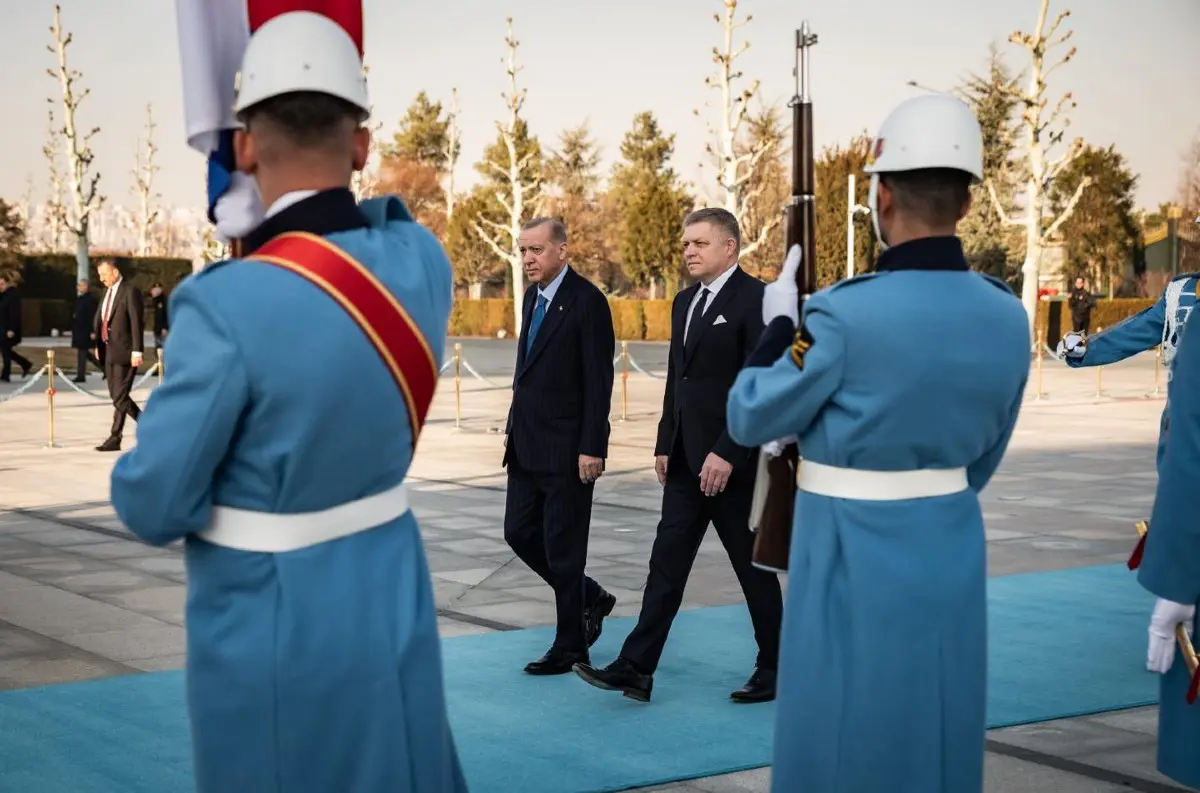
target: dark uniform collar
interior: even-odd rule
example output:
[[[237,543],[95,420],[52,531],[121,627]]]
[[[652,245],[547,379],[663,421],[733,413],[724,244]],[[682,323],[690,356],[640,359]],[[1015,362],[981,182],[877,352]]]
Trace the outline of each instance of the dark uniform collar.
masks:
[[[912,240],[887,249],[879,256],[875,267],[876,271],[922,270],[949,271],[965,271],[969,269],[961,241],[957,236],[939,236]]]
[[[369,227],[369,222],[358,206],[353,194],[349,189],[339,188],[321,191],[297,202],[266,219],[244,237],[242,256],[248,256],[278,235],[289,232],[302,231],[322,236]]]

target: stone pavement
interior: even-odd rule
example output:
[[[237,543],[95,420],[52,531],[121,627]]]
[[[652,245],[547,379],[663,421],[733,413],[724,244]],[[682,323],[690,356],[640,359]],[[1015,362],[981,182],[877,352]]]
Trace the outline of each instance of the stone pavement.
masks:
[[[0,689],[182,666],[184,569],[177,549],[152,549],[131,539],[116,519],[106,498],[112,457],[92,451],[112,417],[105,399],[75,393],[61,380],[55,402],[54,448],[47,448],[47,399],[44,379],[29,392],[0,404]],[[1151,355],[1103,369],[1098,398],[1096,370],[1069,370],[1051,359],[1044,362],[1041,400],[1035,376],[1009,455],[983,498],[992,575],[1125,561],[1132,546],[1132,524],[1149,513],[1154,488],[1154,443],[1163,399],[1154,396],[1155,366]],[[552,593],[509,550],[502,538],[504,479],[500,463],[514,349],[511,342],[463,340],[464,369],[457,421],[454,377],[445,375],[409,479],[432,570],[444,636],[553,623]],[[1182,791],[1154,772],[1155,708],[1148,708],[994,731],[990,736],[986,785],[989,793]],[[625,401],[618,378],[609,469],[597,486],[588,569],[618,597],[617,615],[636,615],[660,502],[651,456],[662,393],[665,345],[630,344],[633,361],[652,375],[632,369]],[[709,532],[696,563],[684,607],[741,603],[740,592],[715,533]],[[726,793],[769,790],[768,768],[655,788],[683,793]],[[353,388],[353,373],[339,373],[335,361],[323,376],[342,377]],[[103,396],[105,384],[93,375],[86,387]],[[0,384],[0,401],[21,384]]]

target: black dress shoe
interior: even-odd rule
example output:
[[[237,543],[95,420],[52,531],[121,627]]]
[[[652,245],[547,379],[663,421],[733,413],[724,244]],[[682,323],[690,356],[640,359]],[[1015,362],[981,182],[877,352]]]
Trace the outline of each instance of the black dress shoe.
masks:
[[[616,603],[616,598],[611,594],[602,590],[595,602],[585,610],[585,626],[589,647],[595,644],[602,632],[603,621],[612,611]]]
[[[589,659],[588,652],[568,652],[552,647],[544,656],[526,665],[524,669],[527,674],[544,676],[551,675],[559,675],[568,673],[576,663],[587,663]]]
[[[94,448],[98,451],[105,452],[111,452],[120,451],[121,445],[121,438],[110,438]]]
[[[756,668],[754,672],[746,684],[740,689],[731,693],[730,697],[733,701],[743,703],[751,703],[768,702],[776,699],[776,681],[777,675],[776,670]]]
[[[630,662],[623,658],[619,657],[606,667],[598,669],[584,663],[575,664],[574,670],[579,677],[592,686],[606,690],[621,691],[626,697],[643,702],[650,702],[654,676],[638,672]]]

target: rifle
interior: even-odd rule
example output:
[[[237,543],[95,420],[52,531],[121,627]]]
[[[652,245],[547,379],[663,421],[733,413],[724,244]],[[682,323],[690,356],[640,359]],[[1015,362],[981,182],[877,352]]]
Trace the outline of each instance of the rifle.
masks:
[[[816,286],[815,237],[815,184],[811,98],[809,94],[809,50],[818,40],[805,20],[796,34],[796,91],[789,105],[793,110],[792,195],[786,210],[785,252],[797,243],[801,246],[802,261],[795,275],[802,313],[804,301]],[[755,500],[752,507],[751,524],[756,533],[752,562],[757,567],[779,573],[787,571],[791,543],[799,452],[797,444],[789,444],[777,457],[760,450]]]

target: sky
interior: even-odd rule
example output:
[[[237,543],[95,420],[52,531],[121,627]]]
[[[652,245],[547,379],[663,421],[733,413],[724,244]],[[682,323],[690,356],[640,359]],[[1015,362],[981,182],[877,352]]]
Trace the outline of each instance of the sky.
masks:
[[[438,2],[363,1],[370,95],[388,138],[418,90],[448,104],[454,86],[459,94],[462,151],[455,186],[467,187],[477,179],[473,164],[496,135],[495,121],[504,117],[505,16],[513,16],[521,83],[528,91],[525,115],[534,134],[553,149],[562,130],[587,121],[601,147],[606,170],[618,156],[620,141],[638,111],[652,110],[665,130],[676,135],[675,167],[685,180],[700,182],[708,119],[715,119],[715,109],[704,105],[720,95],[703,84],[714,68],[711,49],[722,42],[721,0],[559,0],[442,0]],[[1008,63],[1018,71],[1029,62],[1026,51],[1006,38],[1036,25],[1039,0],[855,0],[800,3],[793,0],[740,0],[737,16],[754,15],[735,35],[752,46],[736,63],[749,81],[761,79],[760,100],[784,106],[793,91],[794,31],[806,17],[819,40],[810,57],[817,150],[874,130],[894,105],[915,94],[908,80],[942,90],[985,68],[989,43],[998,42]],[[1200,0],[1079,0],[1072,6],[1052,0],[1050,15],[1073,8],[1059,32],[1072,29],[1077,56],[1049,77],[1050,106],[1067,90],[1077,101],[1069,131],[1095,145],[1115,145],[1140,178],[1136,196],[1139,206],[1154,207],[1174,195],[1187,146],[1200,131]],[[63,26],[75,36],[67,56],[90,92],[77,113],[81,128],[101,127],[92,147],[109,203],[133,205],[133,160],[149,103],[153,104],[159,146],[157,188],[172,207],[204,204],[204,158],[185,144],[175,9],[172,0],[61,0]],[[49,76],[53,0],[0,0],[4,10],[0,32],[6,121],[0,155],[0,197],[19,202],[32,178],[35,202],[44,197],[48,183],[46,158],[47,98],[60,99],[57,82]]]

